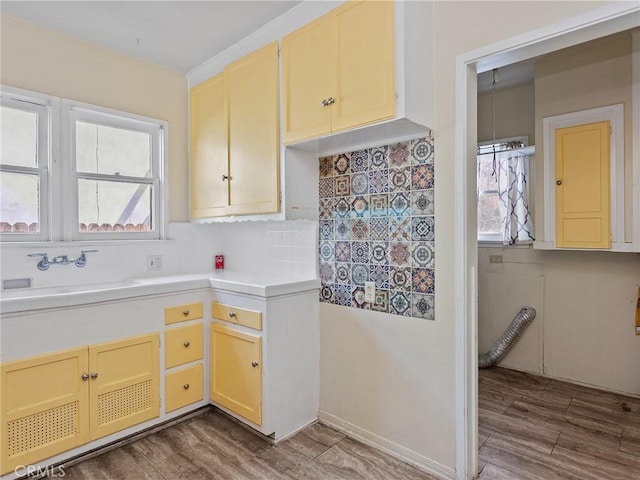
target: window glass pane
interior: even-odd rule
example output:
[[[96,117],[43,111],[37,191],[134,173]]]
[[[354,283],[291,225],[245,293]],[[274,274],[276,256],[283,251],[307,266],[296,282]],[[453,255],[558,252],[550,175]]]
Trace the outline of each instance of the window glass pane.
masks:
[[[76,121],[76,167],[78,172],[141,177],[150,177],[151,171],[151,135],[147,133],[78,121]]]
[[[499,194],[495,193],[496,194],[480,194],[478,200],[478,234],[501,234],[502,230],[502,226],[501,215],[499,205]]]
[[[152,220],[151,216],[152,198],[151,185],[117,182],[79,179],[78,192],[79,226],[80,232],[131,231],[151,231]]]
[[[493,155],[487,155],[479,156],[478,167],[478,192],[493,190],[498,191],[498,181],[497,172],[493,176]]]
[[[35,112],[23,110],[6,106],[2,106],[0,112],[0,163],[8,165],[13,165],[31,167],[37,167],[37,155],[38,139],[37,133],[38,123],[38,116]]]
[[[39,233],[39,177],[36,175],[6,172],[0,172],[0,233]]]

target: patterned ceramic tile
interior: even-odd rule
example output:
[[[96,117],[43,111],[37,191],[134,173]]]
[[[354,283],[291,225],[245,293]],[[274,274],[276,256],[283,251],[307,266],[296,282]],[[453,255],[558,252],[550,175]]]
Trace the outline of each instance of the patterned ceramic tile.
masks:
[[[359,286],[364,286],[364,282],[369,281],[369,267],[365,264],[351,264],[351,284]]]
[[[405,167],[401,168],[395,168],[389,169],[389,188],[390,192],[408,192],[411,187],[411,167]]]
[[[323,198],[325,199],[320,199],[319,204],[319,217],[321,220],[326,219],[332,219],[334,215],[335,202],[335,198]]]
[[[375,302],[371,305],[371,309],[376,311],[383,312],[389,312],[389,290],[382,290],[376,289],[375,294]]]
[[[414,267],[420,267],[433,269],[435,265],[434,258],[435,260],[435,251],[434,242],[412,242],[411,251],[411,265]]]
[[[404,266],[408,266],[410,263],[410,243],[406,242],[391,242],[389,249],[389,261],[391,265]]]
[[[333,178],[334,184],[335,196],[346,196],[350,195],[350,175],[341,175]]]
[[[411,217],[407,216],[403,217],[389,217],[389,237],[390,241],[403,242],[407,242],[411,241]]]
[[[407,292],[401,291],[391,291],[390,295],[389,306],[389,313],[405,316],[411,316],[412,311],[411,308],[411,294]]]
[[[335,285],[334,298],[335,304],[343,306],[351,306],[351,301],[352,297],[351,286],[346,284],[344,285]]]
[[[358,218],[356,219],[351,219],[351,240],[369,240],[369,218]]]
[[[329,177],[327,178],[320,178],[319,183],[319,193],[321,198],[331,197],[335,195],[334,190],[334,177]]]
[[[390,266],[390,271],[389,278],[390,288],[394,290],[411,291],[411,269],[408,267],[396,267],[398,266]]]
[[[351,173],[350,166],[350,158],[349,154],[341,154],[333,157],[334,159],[334,175],[343,175]]]
[[[350,217],[351,208],[350,197],[337,197],[335,200],[335,216],[339,218],[346,218]]]
[[[412,164],[418,164],[433,163],[434,154],[433,141],[424,137],[419,139],[415,139],[410,142],[410,152],[411,160]]]
[[[405,166],[408,162],[409,152],[408,143],[398,143],[390,146],[389,153],[389,160],[390,166],[396,167],[400,167]]]
[[[361,263],[365,264],[369,262],[370,256],[370,243],[367,241],[355,241],[351,243],[351,262],[356,263]]]
[[[433,241],[435,236],[434,229],[434,216],[426,216],[422,217],[416,216],[412,218],[412,240],[417,241]]]
[[[368,193],[369,186],[368,181],[368,172],[361,172],[359,173],[355,173],[351,175],[351,195],[363,195]]]
[[[379,194],[373,195],[373,193],[370,197],[370,217],[385,217],[389,215],[388,200],[389,197],[388,194]]]
[[[389,217],[375,217],[370,219],[370,241],[389,241]]]
[[[369,280],[375,282],[376,288],[385,289],[389,289],[389,271],[390,267],[387,265],[380,265],[372,264],[369,268]]]
[[[334,240],[334,220],[320,220],[319,229],[319,236],[320,240]]]
[[[412,291],[416,293],[433,294],[435,285],[434,271],[430,269],[422,268],[412,268]]]
[[[382,193],[387,193],[389,190],[389,169],[384,169],[382,170],[373,170],[369,172],[369,193],[373,194]]]
[[[320,256],[321,261],[327,262],[331,262],[335,261],[334,252],[334,242],[328,241],[322,241],[319,248]]]
[[[413,215],[434,215],[434,190],[419,190],[411,192],[410,207]]]
[[[350,197],[351,205],[351,212],[350,214],[351,218],[365,217],[369,217],[370,214],[369,209],[369,195],[359,195]]]
[[[335,240],[350,240],[350,220],[345,218],[337,218],[334,222],[334,234]]]
[[[350,284],[350,264],[346,263],[336,263],[335,274],[335,283],[337,284],[346,285]]]
[[[384,169],[388,168],[389,164],[388,158],[388,154],[389,146],[381,146],[379,147],[374,147],[369,149],[370,157],[371,159],[370,164],[372,169]]]
[[[351,255],[350,250],[350,242],[346,241],[335,241],[335,261],[340,262],[350,262]]]
[[[334,156],[329,156],[327,157],[323,157],[319,159],[320,167],[320,177],[322,178],[326,177],[330,177],[334,175]]]
[[[388,242],[372,242],[370,250],[370,260],[372,264],[389,264],[388,256],[388,252],[389,246]]]
[[[352,287],[352,306],[363,309],[370,309],[370,304],[365,301],[365,295],[363,287]]]
[[[350,158],[350,166],[352,172],[367,172],[370,167],[370,154],[369,150],[365,149],[352,152]]]
[[[334,303],[334,296],[333,291],[330,285],[322,285],[322,286],[319,293],[320,300],[321,302],[330,303]]]
[[[417,190],[432,189],[434,185],[434,166],[430,164],[425,164],[423,165],[418,165],[411,167],[411,189]]]
[[[324,284],[331,284],[335,282],[335,271],[334,267],[335,263],[331,262],[321,262],[319,270],[321,283]]]
[[[428,295],[413,293],[411,296],[411,304],[412,316],[426,319],[431,320],[435,320],[435,303],[433,295]]]
[[[398,193],[390,194],[389,203],[389,209],[391,215],[401,216],[406,215],[410,215],[410,192],[404,192]]]

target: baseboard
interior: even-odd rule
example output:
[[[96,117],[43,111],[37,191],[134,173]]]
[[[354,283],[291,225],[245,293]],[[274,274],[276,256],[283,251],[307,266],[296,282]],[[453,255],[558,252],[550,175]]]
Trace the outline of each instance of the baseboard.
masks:
[[[371,446],[380,450],[429,474],[444,480],[454,480],[456,477],[455,470],[432,460],[402,446],[381,437],[324,411],[319,411],[319,422],[335,429],[367,445]]]

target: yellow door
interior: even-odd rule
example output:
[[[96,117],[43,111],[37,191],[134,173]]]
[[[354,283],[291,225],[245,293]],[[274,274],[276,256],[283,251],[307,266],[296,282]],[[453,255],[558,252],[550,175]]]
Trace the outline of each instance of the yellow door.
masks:
[[[88,377],[82,377],[89,373],[87,348],[83,347],[1,364],[1,399],[0,408],[2,432],[0,436],[0,474],[11,472],[19,465],[29,465],[84,443],[89,440],[88,409]]]
[[[157,333],[89,346],[90,380],[90,422],[91,440],[96,439],[153,418],[159,416],[159,337]]]
[[[228,193],[229,183],[225,178],[228,174],[227,127],[227,117],[225,109],[224,92],[224,75],[220,74],[191,89],[190,96],[190,162],[191,214],[192,218],[198,218],[222,215],[228,204]]]
[[[226,213],[234,215],[269,213],[277,212],[279,208],[279,148],[278,71],[278,43],[273,43],[228,65],[225,69],[225,87],[228,116],[230,179],[230,205]]]
[[[335,21],[332,15],[322,17],[286,36],[282,40],[284,127],[283,139],[286,144],[302,139],[315,137],[330,133],[331,127],[331,108],[327,100],[336,96],[336,62]]]
[[[335,103],[331,106],[332,112],[332,130],[337,131],[394,117],[395,113],[395,104],[394,1],[352,1],[335,10],[337,25],[337,76],[338,80]]]
[[[225,407],[258,425],[261,425],[261,399],[262,395],[261,360],[261,337],[247,334],[216,324],[212,324],[211,329],[210,357],[211,365],[211,379],[210,388],[211,400]]]
[[[610,224],[610,126],[608,121],[556,129],[555,134],[556,202],[556,246],[567,248],[587,248],[606,249],[610,248],[611,229]]]

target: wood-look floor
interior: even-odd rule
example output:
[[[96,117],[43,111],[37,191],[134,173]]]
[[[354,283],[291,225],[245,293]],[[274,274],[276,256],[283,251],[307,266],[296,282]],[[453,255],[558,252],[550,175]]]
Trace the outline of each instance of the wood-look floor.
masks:
[[[65,480],[147,480],[206,480],[210,479],[241,480],[293,480],[352,480],[435,480],[435,478],[383,453],[344,436],[340,432],[319,424],[311,425],[293,437],[275,446],[240,425],[214,408],[205,413],[93,458],[65,469]]]
[[[502,368],[495,367],[479,371],[479,467],[481,480],[593,480],[640,480],[640,399],[610,393]]]

